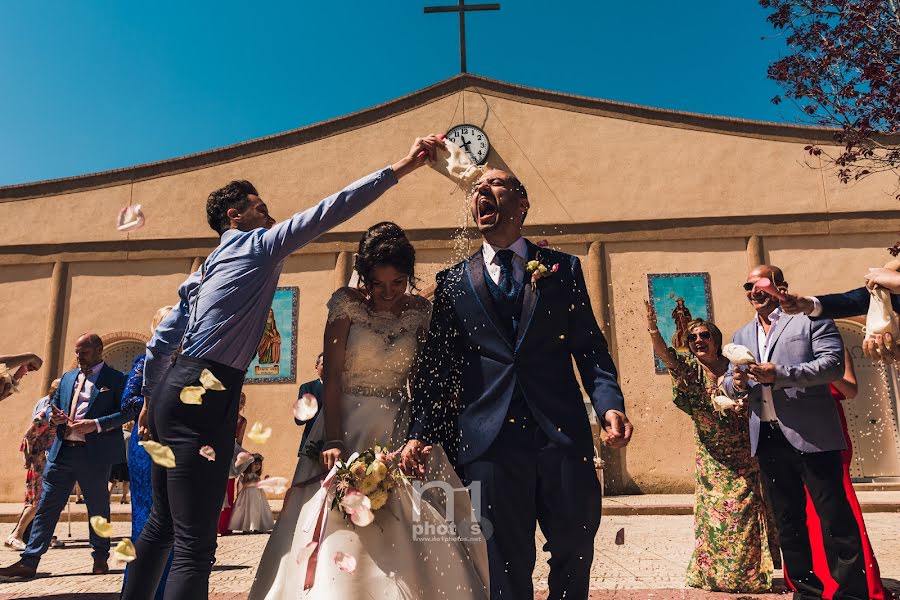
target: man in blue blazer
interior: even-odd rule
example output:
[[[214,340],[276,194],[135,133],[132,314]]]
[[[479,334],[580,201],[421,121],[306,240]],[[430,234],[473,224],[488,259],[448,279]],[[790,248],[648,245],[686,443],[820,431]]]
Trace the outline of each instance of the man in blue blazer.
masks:
[[[90,516],[110,517],[108,483],[111,465],[126,461],[121,425],[134,416],[120,412],[120,404],[126,378],[124,374],[106,365],[102,360],[103,342],[97,334],[84,334],[76,340],[75,351],[78,368],[64,374],[48,408],[50,423],[57,426],[56,438],[49,451],[47,465],[44,472],[43,490],[27,547],[20,561],[0,571],[0,577],[34,578],[41,557],[47,550],[60,515],[76,482],[80,485]],[[96,574],[108,574],[109,539],[97,535],[91,527],[89,534],[94,562],[92,572]]]
[[[587,599],[594,538],[601,518],[601,491],[593,463],[594,450],[587,410],[572,366],[575,359],[583,386],[606,432],[607,445],[624,448],[632,435],[614,365],[591,308],[579,260],[573,256],[534,245],[520,235],[529,204],[526,190],[515,177],[501,170],[489,170],[475,184],[470,207],[485,243],[474,255],[438,275],[429,337],[423,350],[414,389],[414,413],[403,460],[407,468],[420,468],[429,443],[440,443],[453,456],[465,481],[480,483],[482,528],[488,544],[491,598],[533,599],[532,574],[536,558],[534,540],[535,524],[539,523],[551,555],[549,579],[550,598]]]
[[[745,284],[746,297],[757,314],[754,319],[735,333],[733,342],[745,346],[754,354],[756,361],[747,371],[732,368],[723,383],[730,397],[745,397],[750,410],[751,453],[758,458],[765,488],[777,519],[783,560],[797,599],[822,598],[824,583],[814,574],[806,515],[807,491],[819,515],[830,573],[839,587],[834,597],[864,600],[868,592],[860,533],[844,490],[841,452],[846,446],[837,409],[829,389],[829,383],[841,377],[844,371],[844,346],[839,332],[831,319],[811,320],[803,315],[784,314],[777,299],[754,287],[759,278],[768,278],[784,293],[788,289],[781,268],[762,264],[751,271]]]

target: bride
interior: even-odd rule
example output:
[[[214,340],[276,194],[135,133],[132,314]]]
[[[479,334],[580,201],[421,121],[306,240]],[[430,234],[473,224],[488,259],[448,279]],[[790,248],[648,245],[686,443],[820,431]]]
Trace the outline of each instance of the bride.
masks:
[[[340,460],[379,444],[398,450],[405,441],[411,412],[408,389],[418,347],[427,331],[431,307],[429,300],[406,293],[414,281],[415,251],[400,226],[386,221],[370,228],[360,241],[356,264],[361,289],[341,288],[330,298],[324,348],[324,413],[315,421],[305,448],[322,446],[320,457],[301,456],[283,510],[264,552],[249,600],[328,599],[430,600],[434,598],[485,599],[489,596],[486,546],[482,535],[470,525],[475,518],[469,498],[439,445],[433,447],[425,470],[428,477],[460,491],[447,494],[407,480],[392,490],[385,506],[374,512],[374,521],[366,527],[356,527],[318,493],[324,475]],[[319,516],[329,509],[323,532],[313,546]]]

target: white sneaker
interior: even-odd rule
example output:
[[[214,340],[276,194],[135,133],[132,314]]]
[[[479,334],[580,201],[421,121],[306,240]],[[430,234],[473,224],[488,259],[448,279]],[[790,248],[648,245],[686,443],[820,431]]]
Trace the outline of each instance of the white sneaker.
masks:
[[[4,542],[6,546],[18,551],[24,551],[26,548],[26,544],[21,540],[17,538],[11,536]]]

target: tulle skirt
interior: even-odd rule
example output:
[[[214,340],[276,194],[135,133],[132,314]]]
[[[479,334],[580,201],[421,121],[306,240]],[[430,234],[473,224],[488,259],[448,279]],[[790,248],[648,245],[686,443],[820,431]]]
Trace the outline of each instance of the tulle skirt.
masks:
[[[292,488],[264,553],[249,598],[259,600],[376,598],[380,600],[485,599],[489,597],[487,545],[477,528],[469,497],[441,449],[436,446],[428,460],[428,478],[434,485],[424,492],[421,483],[405,482],[392,490],[385,506],[375,512],[374,522],[366,527],[356,527],[330,506],[320,489],[324,470],[316,460],[304,456],[299,461]],[[365,450],[376,444],[397,448],[404,440],[407,431],[409,402],[405,395],[392,398],[346,394],[342,398],[346,455]],[[319,515],[325,516],[325,525],[316,547],[317,554],[310,558],[308,546],[315,536]],[[324,419],[320,416],[313,425],[308,444],[324,438]],[[447,503],[446,490],[453,488],[461,492],[449,492],[454,502]],[[351,568],[343,557],[352,557]]]

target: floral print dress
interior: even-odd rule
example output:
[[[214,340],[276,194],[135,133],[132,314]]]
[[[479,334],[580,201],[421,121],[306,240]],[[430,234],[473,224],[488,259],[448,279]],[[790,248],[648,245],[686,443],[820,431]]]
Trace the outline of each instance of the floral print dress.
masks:
[[[747,414],[730,410],[721,414],[717,412],[712,401],[717,385],[693,356],[678,355],[679,367],[673,371],[673,404],[693,418],[696,443],[695,548],[687,570],[687,586],[706,590],[737,593],[756,593],[770,590],[773,578],[773,564],[768,544],[766,510],[761,491],[761,480],[757,461],[751,455]]]

